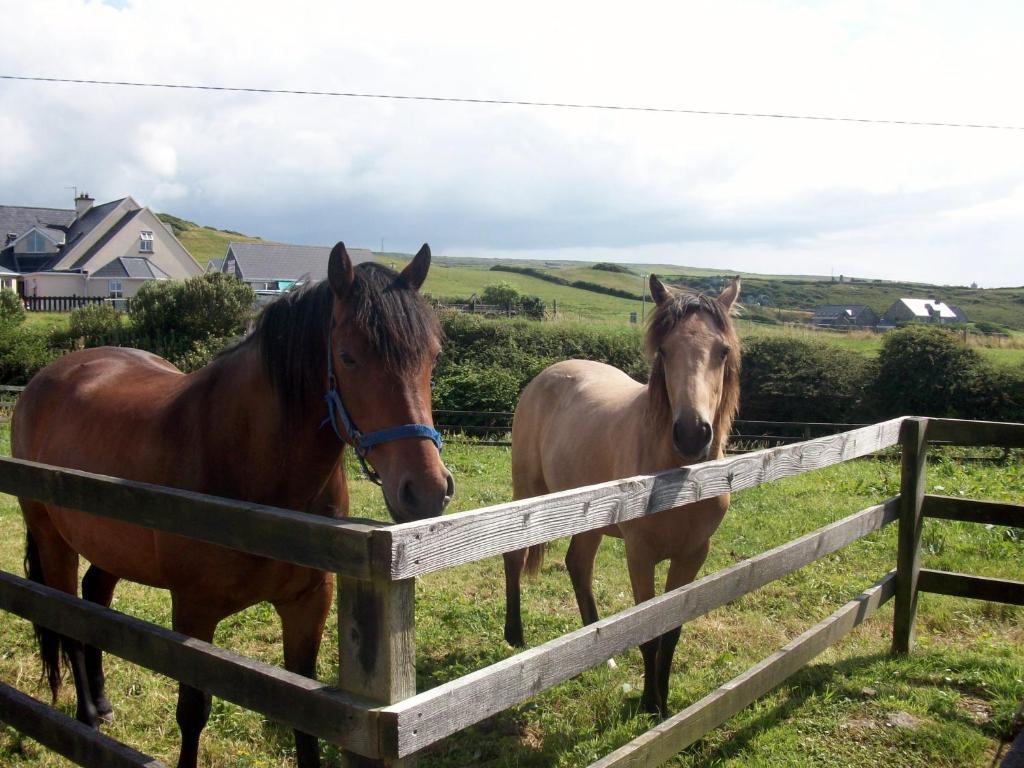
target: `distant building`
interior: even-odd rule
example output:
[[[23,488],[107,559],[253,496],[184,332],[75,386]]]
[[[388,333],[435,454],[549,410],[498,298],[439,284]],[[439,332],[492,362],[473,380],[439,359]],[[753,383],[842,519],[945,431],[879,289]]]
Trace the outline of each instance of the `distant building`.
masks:
[[[879,319],[876,313],[867,305],[826,305],[817,307],[811,319],[812,324],[820,327],[841,328],[873,328],[878,324]]]
[[[231,242],[217,270],[234,276],[251,285],[258,295],[269,299],[289,289],[295,284],[326,279],[331,247],[261,243]],[[349,255],[355,264],[372,260],[373,253],[367,249],[347,248]]]
[[[74,210],[17,206],[0,206],[0,267],[4,287],[12,287],[24,297],[98,297],[118,300],[130,297],[146,282],[153,280],[185,279],[202,273],[202,268],[152,211],[128,197],[95,206],[92,198],[85,194],[76,197]]]
[[[891,327],[900,323],[917,322],[939,324],[967,323],[967,316],[958,308],[954,308],[935,298],[924,299],[902,298],[895,302],[884,314],[880,322],[882,326]]]

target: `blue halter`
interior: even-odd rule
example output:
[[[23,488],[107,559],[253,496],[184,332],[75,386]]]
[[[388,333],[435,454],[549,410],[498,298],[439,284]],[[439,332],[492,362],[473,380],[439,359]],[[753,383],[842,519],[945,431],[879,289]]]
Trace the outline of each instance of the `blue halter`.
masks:
[[[379,485],[381,481],[379,474],[367,463],[366,456],[371,448],[380,444],[395,440],[409,438],[425,438],[431,440],[440,452],[443,444],[441,435],[433,427],[423,424],[408,424],[383,429],[366,434],[362,433],[356,426],[345,407],[337,387],[337,380],[333,370],[333,358],[331,346],[333,330],[328,335],[327,362],[328,388],[324,398],[329,413],[320,425],[320,429],[329,424],[340,441],[353,445],[364,472],[371,481]],[[339,430],[338,423],[340,419],[348,438]]]

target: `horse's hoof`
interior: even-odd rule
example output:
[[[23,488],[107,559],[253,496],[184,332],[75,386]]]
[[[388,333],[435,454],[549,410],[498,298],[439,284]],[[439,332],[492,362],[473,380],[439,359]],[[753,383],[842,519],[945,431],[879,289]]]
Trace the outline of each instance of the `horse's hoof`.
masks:
[[[104,724],[107,725],[113,724],[115,720],[114,713],[112,706],[108,700],[103,697],[95,702],[97,719]]]

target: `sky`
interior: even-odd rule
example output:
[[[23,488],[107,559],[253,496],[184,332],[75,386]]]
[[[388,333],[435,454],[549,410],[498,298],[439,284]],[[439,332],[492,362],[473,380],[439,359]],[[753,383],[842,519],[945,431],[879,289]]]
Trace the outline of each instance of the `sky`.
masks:
[[[426,240],[439,255],[661,263],[773,274],[839,275],[989,287],[1024,285],[1024,130],[990,130],[638,112],[115,87],[0,80],[0,204],[71,208],[74,186],[102,202],[130,195],[144,205],[207,225],[291,243],[332,244],[411,252]],[[10,75],[598,104],[1024,126],[1023,71],[1024,4],[1019,2],[871,1],[555,2],[225,2],[221,0],[0,0],[5,33],[0,52],[0,75]]]

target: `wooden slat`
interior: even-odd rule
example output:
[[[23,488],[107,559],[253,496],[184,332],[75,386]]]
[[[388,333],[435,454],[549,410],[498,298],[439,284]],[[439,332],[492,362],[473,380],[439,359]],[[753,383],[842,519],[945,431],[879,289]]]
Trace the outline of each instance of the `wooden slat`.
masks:
[[[999,422],[952,419],[929,419],[928,440],[963,446],[994,446],[1008,448],[1017,448],[1024,447],[1024,423]]]
[[[893,596],[895,583],[895,572],[891,572],[862,594],[770,656],[693,704],[592,765],[589,768],[643,768],[662,764],[784,681],[827,648],[837,642],[873,614]]]
[[[416,695],[415,639],[415,579],[392,582],[381,579],[371,581],[340,578],[338,584],[339,687],[347,692],[380,704],[392,704]],[[397,759],[397,744],[391,740],[380,743],[381,760],[357,760],[358,768],[412,768],[415,758]]]
[[[387,572],[387,551],[371,555],[371,533],[382,525],[371,521],[334,519],[193,492],[4,457],[0,462],[0,492],[50,503],[251,553],[359,578],[368,578],[374,573],[374,561]]]
[[[38,624],[265,715],[272,719],[326,739],[368,756],[377,756],[378,741],[373,703],[342,692],[316,681],[267,664],[248,659],[215,646],[4,572],[0,571],[0,607]]]
[[[924,517],[1006,526],[1024,527],[1024,505],[1004,502],[985,501],[929,494],[924,496],[923,513]]]
[[[5,684],[0,681],[0,720],[49,749],[86,768],[165,768],[164,763],[131,748]]]
[[[918,586],[919,591],[924,592],[991,601],[1005,604],[1024,605],[1024,582],[928,569],[921,569]]]
[[[873,426],[783,447],[772,448],[652,475],[638,476],[422,521],[401,524],[382,529],[377,535],[391,544],[391,579],[408,578],[665,510],[864,456],[897,444],[901,418]]]
[[[409,754],[575,676],[621,652],[660,635],[825,556],[896,520],[898,500],[894,498],[687,585],[394,705],[379,709],[383,739],[397,738],[399,756]]]
[[[897,583],[895,599],[892,645],[893,654],[907,654],[913,648],[915,639],[915,622],[917,606],[917,585],[920,568],[920,544],[922,532],[922,510],[925,487],[928,432],[930,428],[929,419],[909,418],[903,422],[900,436],[901,452],[901,477],[900,516],[897,549]]]

